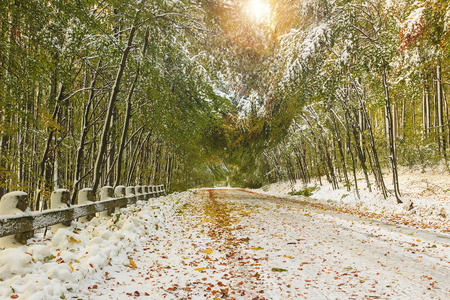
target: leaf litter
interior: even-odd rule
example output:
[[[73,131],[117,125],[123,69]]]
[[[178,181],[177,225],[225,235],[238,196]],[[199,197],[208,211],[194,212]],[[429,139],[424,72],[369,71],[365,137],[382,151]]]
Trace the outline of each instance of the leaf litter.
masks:
[[[354,221],[342,220],[335,216],[324,215],[318,210],[276,202],[265,196],[251,195],[235,190],[218,190],[179,193],[167,198],[154,215],[155,210],[142,203],[131,209],[123,209],[118,222],[95,218],[89,224],[75,224],[82,229],[76,237],[77,242],[70,243],[70,236],[64,236],[67,241],[56,235],[50,241],[40,240],[18,250],[31,253],[30,259],[38,260],[41,254],[40,262],[56,268],[66,264],[68,277],[53,275],[44,280],[50,273],[37,271],[33,266],[19,274],[11,274],[0,283],[0,291],[9,284],[6,296],[26,295],[25,289],[33,283],[37,292],[46,290],[48,299],[118,299],[134,298],[157,299],[365,299],[434,299],[450,298],[448,246],[444,243],[429,240],[413,235],[403,235],[369,224]],[[32,248],[38,246],[45,246],[49,251],[37,251]],[[53,294],[47,292],[50,283],[54,289]],[[65,263],[55,261],[59,256]],[[45,283],[35,284],[36,279]],[[9,265],[3,261],[1,267]],[[25,267],[30,261],[24,260]],[[69,251],[76,248],[76,253]]]

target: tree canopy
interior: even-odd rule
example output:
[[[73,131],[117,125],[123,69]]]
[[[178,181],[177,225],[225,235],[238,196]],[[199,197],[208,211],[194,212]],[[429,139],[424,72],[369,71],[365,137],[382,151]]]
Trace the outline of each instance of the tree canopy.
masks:
[[[450,136],[448,103],[446,95],[449,59],[450,5],[444,0],[399,1],[387,0],[360,0],[338,1],[313,0],[161,1],[127,0],[35,1],[7,0],[0,2],[0,193],[20,189],[32,194],[37,208],[54,188],[65,187],[71,190],[74,202],[79,188],[103,185],[164,183],[170,191],[217,184],[257,187],[278,180],[303,180],[306,184],[315,176],[324,176],[337,187],[341,184],[358,189],[356,172],[362,171],[370,188],[369,174],[373,173],[376,185],[386,194],[383,173],[386,168],[394,171],[394,183],[397,165],[425,165],[447,160]],[[395,189],[396,198],[401,202],[400,190]]]

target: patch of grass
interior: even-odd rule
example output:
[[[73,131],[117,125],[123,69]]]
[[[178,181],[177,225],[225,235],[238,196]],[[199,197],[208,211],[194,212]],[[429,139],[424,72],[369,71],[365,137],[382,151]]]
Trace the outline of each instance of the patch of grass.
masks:
[[[288,194],[293,196],[295,195],[299,195],[308,197],[312,195],[315,190],[316,192],[317,188],[316,186],[312,187],[305,187],[302,189],[298,191],[294,189],[294,190],[288,193]]]
[[[350,195],[348,194],[344,194],[341,196],[341,200],[342,200],[348,196]]]
[[[120,221],[121,214],[122,213],[118,212],[115,214],[115,218],[113,223],[116,224]]]

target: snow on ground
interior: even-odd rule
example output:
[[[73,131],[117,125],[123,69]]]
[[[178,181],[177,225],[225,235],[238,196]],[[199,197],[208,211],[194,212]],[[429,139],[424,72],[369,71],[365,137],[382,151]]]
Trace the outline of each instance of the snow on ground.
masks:
[[[184,193],[159,198],[120,209],[120,212],[108,218],[102,217],[93,219],[88,223],[72,222],[72,226],[60,229],[53,235],[48,236],[44,239],[29,239],[30,245],[0,250],[0,298],[37,299],[66,299],[67,295],[77,293],[80,285],[91,282],[104,267],[112,265],[130,266],[134,263],[128,256],[131,248],[142,246],[142,242],[146,242],[149,235],[160,234],[165,223],[174,213],[182,203],[188,201],[189,193]],[[90,290],[86,289],[81,295],[89,295]],[[5,237],[5,241],[9,241],[11,237]]]
[[[100,217],[85,223],[73,222],[71,227],[61,229],[44,239],[29,239],[29,245],[0,251],[0,298],[28,299],[246,299],[450,299],[450,237],[446,234],[440,234],[372,221],[335,211],[336,206],[317,205],[305,203],[302,199],[273,197],[235,189],[210,189],[175,194],[121,209],[119,213],[110,218]]]
[[[346,299],[444,299],[450,296],[449,284],[450,258],[448,240],[436,241],[426,237],[418,243],[418,236],[394,232],[381,227],[340,219],[307,206],[288,203],[236,190],[200,190],[184,209],[164,224],[164,229],[149,237],[140,246],[128,250],[127,257],[133,259],[135,266],[127,267],[122,264],[107,266],[93,278],[80,284],[67,298],[96,299],[122,299],[143,297],[147,299]]]
[[[249,245],[243,248],[251,260],[259,257],[258,264],[247,264],[250,273],[258,271],[263,298],[270,299],[446,299],[450,297],[449,281],[450,267],[450,236],[440,238],[434,234],[424,235],[417,231],[406,234],[396,226],[388,227],[357,218],[349,219],[336,216],[331,212],[313,208],[301,203],[289,203],[283,199],[267,201],[256,197],[245,202],[251,215],[242,219],[239,225],[244,229],[239,233],[249,239]],[[239,205],[242,201],[238,199],[230,202]]]
[[[373,219],[382,220],[404,225],[446,233],[450,232],[450,175],[447,170],[432,169],[426,170],[414,170],[402,168],[399,173],[400,190],[405,204],[398,204],[393,194],[392,174],[384,174],[385,183],[390,193],[389,197],[384,199],[382,193],[375,185],[374,178],[370,178],[373,190],[369,192],[366,182],[362,174],[358,174],[359,199],[353,187],[349,192],[341,183],[339,189],[333,190],[332,185],[326,181],[326,177],[322,178],[322,187],[317,180],[307,186],[317,188],[309,198],[293,196],[291,198],[301,198],[313,203],[320,203],[333,206],[345,212],[349,212]],[[269,185],[254,191],[285,197],[290,192],[304,189],[303,183],[299,180],[293,185],[289,182],[282,182]],[[409,204],[413,202],[413,209],[409,209]]]

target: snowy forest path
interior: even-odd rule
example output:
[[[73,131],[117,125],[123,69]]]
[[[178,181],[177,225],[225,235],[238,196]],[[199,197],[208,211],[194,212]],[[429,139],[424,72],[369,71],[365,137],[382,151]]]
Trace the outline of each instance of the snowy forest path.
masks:
[[[331,211],[302,202],[236,189],[203,189],[197,191],[191,202],[184,205],[183,209],[166,222],[160,234],[148,236],[142,246],[128,251],[129,265],[124,266],[114,265],[104,268],[97,281],[90,282],[86,288],[93,295],[82,299],[120,299],[144,297],[148,299],[450,299],[450,251],[448,240],[443,236],[431,234],[418,238],[415,232],[406,234],[395,225],[386,225]]]
[[[249,247],[254,248],[256,241],[261,240],[266,245],[260,245],[262,253],[270,257],[266,262],[266,272],[279,262],[288,271],[281,276],[279,283],[294,286],[300,286],[302,297],[316,299],[353,298],[357,299],[374,298],[429,299],[433,298],[442,299],[450,297],[450,252],[448,236],[382,222],[363,219],[347,214],[336,212],[318,205],[311,206],[306,202],[259,194],[243,190],[215,190],[215,200],[222,204],[252,207],[256,212],[238,224],[244,228],[240,234],[250,238]],[[292,293],[285,294],[289,289],[280,289],[268,298],[277,298],[276,293],[294,298]],[[280,256],[286,260],[280,262]]]

